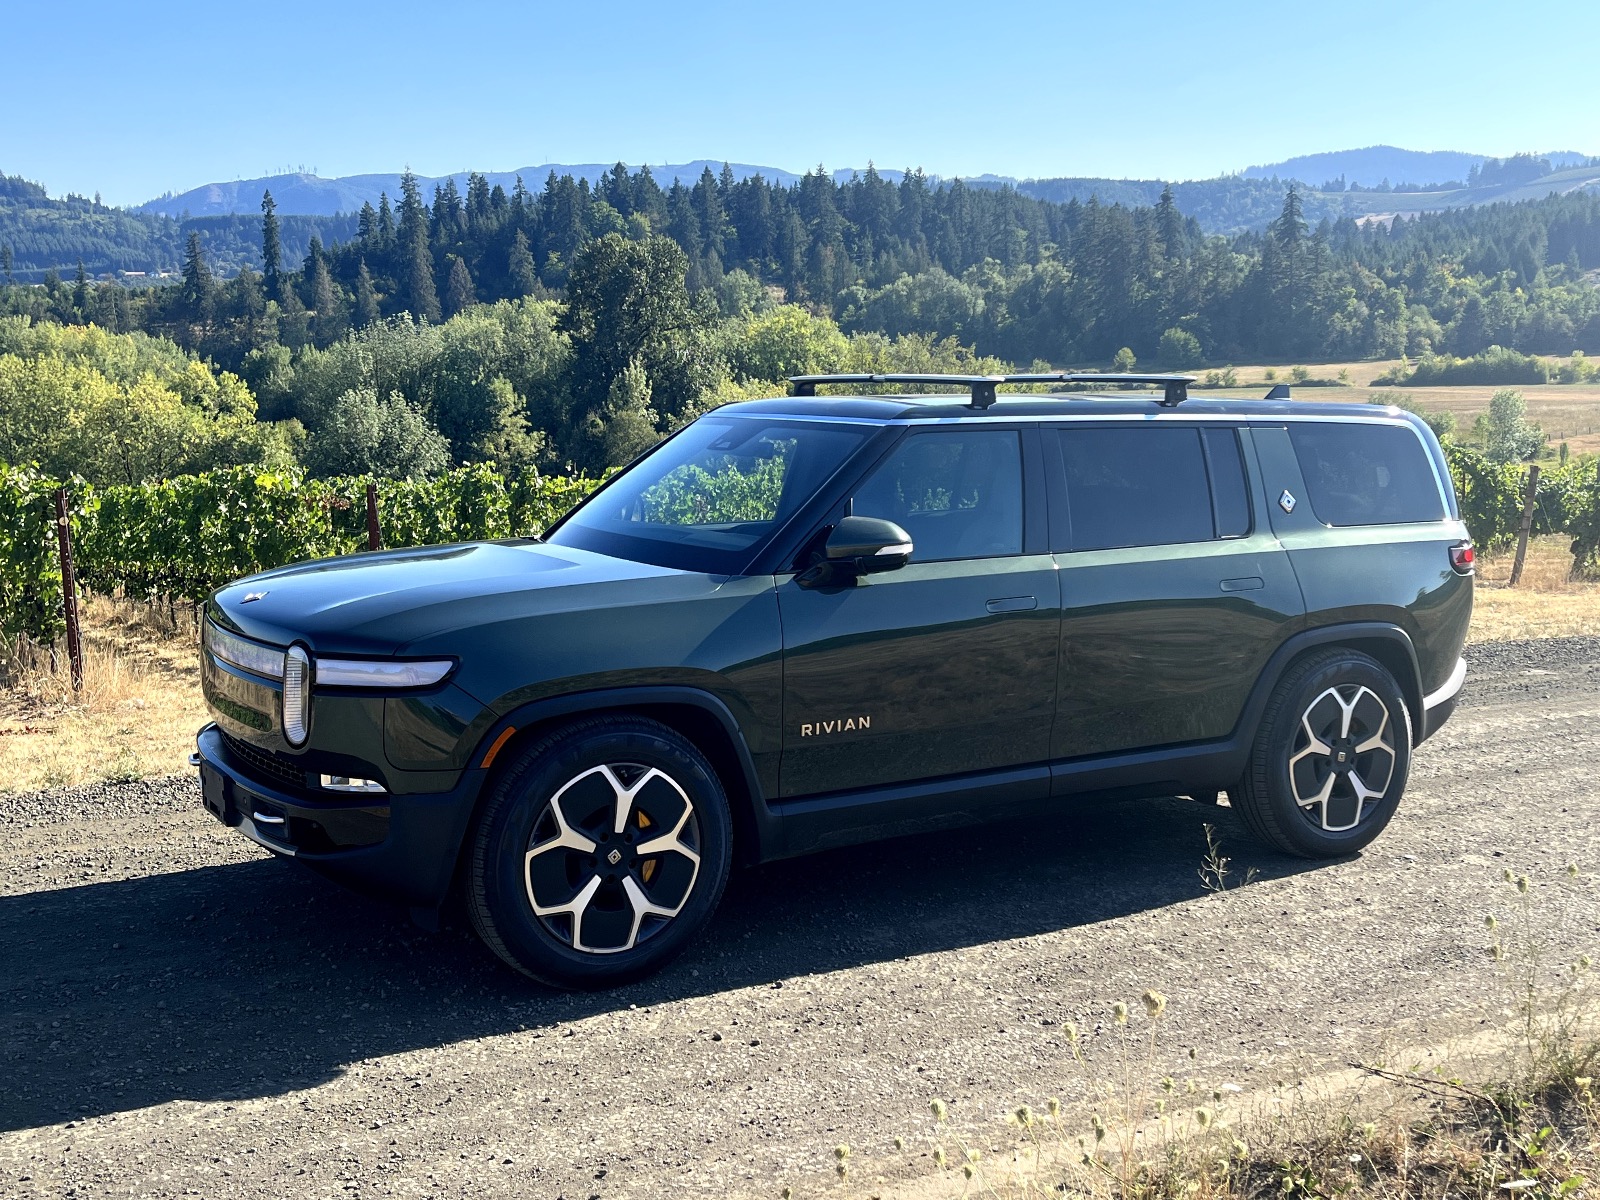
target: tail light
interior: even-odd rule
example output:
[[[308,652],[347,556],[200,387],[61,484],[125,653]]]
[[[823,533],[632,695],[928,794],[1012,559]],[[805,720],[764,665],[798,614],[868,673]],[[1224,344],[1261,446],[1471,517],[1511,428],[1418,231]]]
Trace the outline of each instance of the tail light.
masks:
[[[1449,555],[1452,568],[1459,574],[1470,575],[1474,573],[1475,551],[1471,542],[1463,542],[1450,546]]]

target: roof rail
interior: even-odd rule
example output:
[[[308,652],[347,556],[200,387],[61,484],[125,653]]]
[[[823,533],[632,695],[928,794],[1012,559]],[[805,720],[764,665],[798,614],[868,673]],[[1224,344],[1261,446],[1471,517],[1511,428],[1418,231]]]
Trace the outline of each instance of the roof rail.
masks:
[[[971,407],[985,409],[995,402],[998,385],[1009,377],[997,375],[919,374],[859,374],[825,374],[788,377],[795,397],[815,397],[818,384],[914,384],[959,386],[968,388],[971,396]]]
[[[1006,383],[1064,383],[1130,385],[1161,385],[1164,391],[1163,398],[1156,403],[1163,407],[1174,407],[1188,399],[1188,386],[1196,381],[1195,376],[1160,374],[1089,373],[1075,372],[1037,373],[1013,374],[1002,377]]]

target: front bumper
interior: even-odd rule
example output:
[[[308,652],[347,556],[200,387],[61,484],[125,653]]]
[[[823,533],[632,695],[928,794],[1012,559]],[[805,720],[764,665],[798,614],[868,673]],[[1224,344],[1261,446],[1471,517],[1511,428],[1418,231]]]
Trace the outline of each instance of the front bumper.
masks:
[[[363,891],[416,908],[437,908],[448,894],[463,839],[486,771],[466,770],[455,788],[444,793],[322,798],[265,778],[229,748],[216,724],[201,729],[191,761],[199,770],[203,805],[211,815],[275,854],[297,858],[330,877]]]

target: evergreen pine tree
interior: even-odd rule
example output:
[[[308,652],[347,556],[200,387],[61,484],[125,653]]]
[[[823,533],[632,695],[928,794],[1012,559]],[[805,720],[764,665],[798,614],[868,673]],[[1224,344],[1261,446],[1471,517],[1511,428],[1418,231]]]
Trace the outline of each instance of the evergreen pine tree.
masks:
[[[263,279],[269,299],[281,299],[281,284],[280,273],[282,253],[279,223],[275,214],[276,205],[268,189],[263,194],[261,208],[263,213],[262,230]]]
[[[86,317],[89,307],[89,289],[85,266],[83,261],[80,257],[77,262],[73,300],[74,306],[81,318]]]
[[[364,328],[381,320],[381,311],[371,275],[364,257],[359,262],[356,293],[356,319],[358,326]]]
[[[459,256],[451,255],[451,266],[447,281],[445,307],[447,316],[454,316],[464,311],[477,302],[472,280],[464,259]]]
[[[403,255],[402,274],[406,304],[413,316],[424,323],[435,324],[442,318],[434,275],[434,268],[428,233],[428,212],[421,200],[419,186],[413,173],[408,168],[402,178],[402,200],[400,208],[399,235]]]
[[[508,275],[514,296],[528,296],[538,290],[539,284],[535,265],[529,246],[528,239],[519,228],[515,233],[508,260]]]
[[[0,244],[0,269],[4,274],[8,284],[13,283],[14,254],[10,243]]]
[[[191,231],[188,235],[184,260],[180,296],[185,315],[194,323],[209,323],[214,296],[215,285],[213,276],[205,258],[200,237],[197,231]]]

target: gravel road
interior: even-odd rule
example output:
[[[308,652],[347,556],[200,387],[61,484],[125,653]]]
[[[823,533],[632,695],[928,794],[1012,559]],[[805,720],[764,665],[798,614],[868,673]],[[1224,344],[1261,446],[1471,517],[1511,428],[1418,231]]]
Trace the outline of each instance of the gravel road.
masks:
[[[1472,647],[1469,689],[1453,721],[1420,751],[1400,816],[1365,856],[1326,865],[1287,860],[1255,847],[1230,811],[1178,799],[1063,809],[1055,820],[910,839],[764,867],[737,876],[709,933],[664,976],[606,995],[553,995],[505,971],[460,927],[426,935],[395,911],[352,895],[256,850],[206,817],[188,777],[0,798],[0,1196],[160,1196],[719,1197],[832,1191],[832,1146],[850,1142],[856,1179],[908,1180],[934,1171],[921,1140],[930,1098],[941,1097],[981,1145],[1006,1145],[1005,1111],[1052,1094],[1082,1102],[1085,1072],[1071,1062],[1065,1023],[1083,1026],[1091,1065],[1108,1057],[1107,1007],[1153,986],[1172,997],[1160,1069],[1177,1069],[1193,1046],[1204,1078],[1249,1087],[1290,1071],[1471,1031],[1503,1001],[1483,952],[1482,914],[1512,908],[1502,869],[1531,873],[1554,956],[1600,947],[1600,885],[1561,874],[1569,860],[1600,871],[1600,637]],[[1233,861],[1235,891],[1208,893],[1198,876],[1209,821]]]

